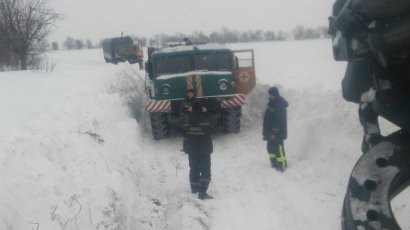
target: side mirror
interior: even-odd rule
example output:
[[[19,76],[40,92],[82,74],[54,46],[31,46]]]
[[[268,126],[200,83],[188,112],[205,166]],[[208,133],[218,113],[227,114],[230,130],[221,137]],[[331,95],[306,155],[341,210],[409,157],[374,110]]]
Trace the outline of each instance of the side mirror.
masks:
[[[150,87],[146,87],[145,90],[145,91],[148,95],[150,99],[154,98],[152,96],[152,92]]]
[[[148,76],[152,81],[153,77],[153,72],[152,63],[150,61],[146,61],[148,62],[145,62],[145,69],[148,74]]]
[[[235,68],[238,69],[239,67],[239,60],[237,56],[235,56]]]
[[[147,50],[148,54],[148,58],[150,58],[152,53],[155,51],[155,47],[148,47]]]

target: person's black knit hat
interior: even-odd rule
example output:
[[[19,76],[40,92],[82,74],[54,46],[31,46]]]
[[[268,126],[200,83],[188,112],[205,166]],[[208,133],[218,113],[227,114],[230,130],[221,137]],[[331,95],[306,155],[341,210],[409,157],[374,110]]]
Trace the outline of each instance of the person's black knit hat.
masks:
[[[275,97],[279,96],[279,91],[277,87],[270,87],[268,91],[269,95],[273,96],[277,96]]]

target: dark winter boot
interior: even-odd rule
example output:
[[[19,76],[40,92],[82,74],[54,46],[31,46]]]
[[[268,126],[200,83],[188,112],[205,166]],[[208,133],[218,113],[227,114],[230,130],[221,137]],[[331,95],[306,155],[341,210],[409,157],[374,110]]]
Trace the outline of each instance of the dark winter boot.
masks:
[[[277,158],[276,160],[276,155],[273,153],[268,153],[271,164],[272,167],[276,169],[277,169],[278,165]]]
[[[279,172],[284,172],[286,170],[286,166],[284,167],[282,167],[280,166],[275,169]]]
[[[202,200],[213,199],[213,197],[205,192],[201,192],[199,193],[198,194],[198,198]]]
[[[277,158],[277,171],[284,172],[286,170],[287,166],[286,156],[284,154],[282,155],[281,156]]]
[[[192,183],[192,181],[190,185],[191,187],[191,191],[194,195],[195,194],[199,192],[199,183]]]
[[[275,157],[273,160],[272,158],[270,159],[271,163],[271,167],[277,169],[278,169],[278,163]]]
[[[199,188],[198,198],[202,200],[209,199],[213,199],[213,197],[208,194],[207,195],[207,190],[209,186],[210,181],[205,179],[201,179],[200,181]]]

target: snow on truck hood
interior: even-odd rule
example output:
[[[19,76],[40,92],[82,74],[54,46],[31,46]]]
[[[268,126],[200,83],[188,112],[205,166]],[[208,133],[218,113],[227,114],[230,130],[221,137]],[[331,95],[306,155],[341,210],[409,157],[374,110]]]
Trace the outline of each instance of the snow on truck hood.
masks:
[[[198,70],[196,71],[192,71],[184,73],[172,74],[161,75],[157,77],[156,76],[156,80],[167,80],[173,78],[180,77],[184,77],[192,75],[230,75],[233,73],[230,71],[210,71],[202,70]]]
[[[226,47],[218,44],[207,44],[203,45],[185,45],[173,47],[169,47],[163,48],[154,52],[163,53],[182,52],[186,51],[203,50],[228,50],[230,49]]]

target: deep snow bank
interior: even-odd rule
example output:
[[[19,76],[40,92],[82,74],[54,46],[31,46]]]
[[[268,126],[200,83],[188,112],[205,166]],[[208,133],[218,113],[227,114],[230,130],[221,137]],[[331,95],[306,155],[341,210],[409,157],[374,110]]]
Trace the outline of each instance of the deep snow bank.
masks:
[[[111,87],[107,89],[100,86],[99,89],[66,98],[61,104],[34,117],[15,135],[2,139],[0,155],[2,164],[1,171],[3,189],[0,201],[2,208],[0,225],[12,229],[35,229],[38,222],[40,229],[145,229],[145,227],[161,229],[161,221],[152,224],[155,214],[147,218],[145,215],[151,215],[149,211],[158,208],[150,198],[151,180],[144,181],[152,171],[149,164],[140,159],[147,158],[138,146],[139,135],[137,125],[119,92]]]

